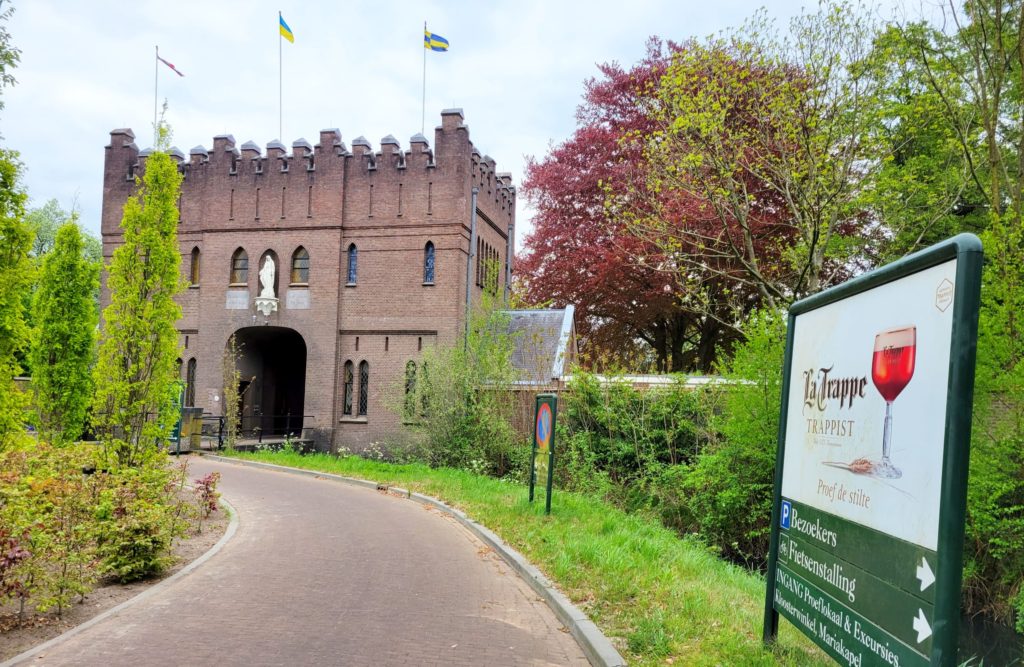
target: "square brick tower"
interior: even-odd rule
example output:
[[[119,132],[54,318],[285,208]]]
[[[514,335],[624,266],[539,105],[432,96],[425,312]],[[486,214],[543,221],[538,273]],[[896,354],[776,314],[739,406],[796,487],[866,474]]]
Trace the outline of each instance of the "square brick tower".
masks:
[[[232,135],[214,136],[212,151],[198,145],[186,155],[172,148],[184,178],[181,190],[179,236],[183,274],[190,284],[179,299],[184,314],[178,323],[187,403],[215,415],[223,414],[221,367],[228,340],[234,334],[240,346],[242,432],[262,431],[265,436],[301,433],[323,449],[345,447],[358,451],[374,442],[395,440],[402,427],[393,396],[400,396],[407,373],[419,368],[422,352],[432,346],[455,344],[465,325],[468,276],[470,300],[478,304],[485,289],[501,295],[511,275],[516,193],[508,173],[496,173],[494,160],[474,149],[461,109],[443,110],[432,147],[422,134],[412,136],[407,151],[389,134],[376,152],[362,136],[348,150],[336,129],[322,130],[315,146],[300,138],[290,149],[273,141],[263,150],[251,141],[238,148]],[[122,239],[120,224],[123,204],[136,188],[135,177],[144,172],[148,150],[139,151],[131,129],[117,129],[106,148],[102,225],[104,256],[107,262]],[[110,302],[104,287],[103,306]]]

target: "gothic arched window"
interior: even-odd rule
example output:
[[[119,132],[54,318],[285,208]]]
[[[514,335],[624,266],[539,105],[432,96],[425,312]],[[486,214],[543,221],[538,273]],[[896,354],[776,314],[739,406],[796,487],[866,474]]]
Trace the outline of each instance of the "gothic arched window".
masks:
[[[359,388],[358,415],[363,416],[367,415],[368,401],[369,364],[366,360],[360,362],[359,369]]]
[[[343,415],[352,415],[353,401],[353,362],[349,360],[344,363],[343,378]]]
[[[351,244],[348,249],[347,258],[348,258],[347,273],[347,284],[354,285],[357,283],[357,260],[358,252],[355,244]]]
[[[293,284],[308,284],[309,274],[309,255],[305,248],[301,246],[295,250],[292,256],[291,278],[290,282]]]
[[[424,276],[423,281],[424,283],[433,284],[435,279],[435,250],[433,242],[428,241],[425,246],[424,251]]]
[[[190,283],[194,286],[198,286],[200,283],[200,262],[201,254],[198,247],[194,247],[191,252]]]
[[[248,257],[246,251],[239,247],[232,256],[231,264],[230,283],[234,285],[246,285],[248,280]]]

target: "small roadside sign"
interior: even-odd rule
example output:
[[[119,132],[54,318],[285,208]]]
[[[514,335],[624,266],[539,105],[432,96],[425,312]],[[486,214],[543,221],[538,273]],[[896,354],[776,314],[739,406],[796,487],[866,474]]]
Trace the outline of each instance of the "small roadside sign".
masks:
[[[545,513],[550,515],[554,463],[555,429],[557,410],[557,396],[553,394],[538,394],[536,400],[534,437],[532,448],[529,501],[533,502],[535,494],[535,487],[538,481],[545,484],[546,490]]]

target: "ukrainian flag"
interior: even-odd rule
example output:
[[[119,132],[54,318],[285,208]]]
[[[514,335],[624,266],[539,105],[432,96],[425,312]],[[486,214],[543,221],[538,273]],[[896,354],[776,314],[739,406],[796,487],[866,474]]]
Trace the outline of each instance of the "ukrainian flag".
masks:
[[[290,42],[294,44],[294,35],[292,31],[279,12],[280,34],[282,36]]]
[[[424,48],[434,51],[444,52],[449,49],[449,43],[447,39],[437,34],[429,32],[425,27],[424,44]]]

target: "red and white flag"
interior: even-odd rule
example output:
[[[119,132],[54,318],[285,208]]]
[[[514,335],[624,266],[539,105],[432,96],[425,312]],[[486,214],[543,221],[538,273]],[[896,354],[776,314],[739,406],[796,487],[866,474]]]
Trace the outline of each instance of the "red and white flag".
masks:
[[[184,74],[177,69],[172,63],[164,59],[157,55],[158,60],[163,63],[180,76],[184,78]]]

